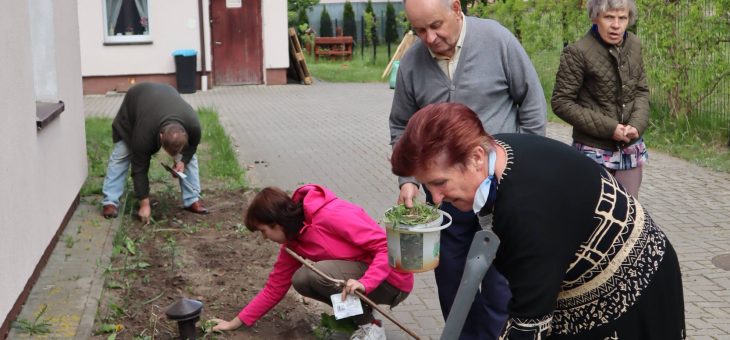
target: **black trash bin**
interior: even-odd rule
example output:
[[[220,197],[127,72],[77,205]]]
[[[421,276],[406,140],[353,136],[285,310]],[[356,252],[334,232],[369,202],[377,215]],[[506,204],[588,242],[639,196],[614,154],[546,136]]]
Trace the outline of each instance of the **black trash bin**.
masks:
[[[197,51],[192,49],[185,49],[183,50],[176,50],[171,54],[174,56],[176,72],[176,79],[178,92],[183,93],[194,93],[196,90],[196,77]]]

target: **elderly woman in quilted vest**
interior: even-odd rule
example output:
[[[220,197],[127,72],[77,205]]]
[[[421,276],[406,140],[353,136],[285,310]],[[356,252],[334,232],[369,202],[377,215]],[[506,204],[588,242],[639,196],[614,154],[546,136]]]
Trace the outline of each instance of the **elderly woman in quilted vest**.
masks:
[[[648,124],[649,114],[649,93],[642,58],[640,41],[635,34],[626,31],[627,27],[635,23],[637,15],[635,0],[588,0],[587,10],[593,25],[584,37],[563,49],[551,102],[554,113],[573,126],[573,143],[574,147],[606,168],[631,195],[638,198],[639,189],[642,179],[642,167],[649,157],[642,136]]]

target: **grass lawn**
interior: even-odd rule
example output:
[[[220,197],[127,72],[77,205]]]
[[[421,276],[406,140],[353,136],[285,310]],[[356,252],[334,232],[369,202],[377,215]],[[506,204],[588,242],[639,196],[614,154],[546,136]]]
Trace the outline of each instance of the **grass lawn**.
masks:
[[[381,80],[381,76],[390,60],[386,45],[381,45],[376,48],[376,58],[373,60],[373,51],[372,47],[365,47],[363,52],[358,44],[353,49],[353,55],[352,60],[342,60],[342,58],[320,58],[316,62],[313,54],[311,55],[305,53],[307,66],[312,76],[323,81],[332,82],[353,82],[357,83],[368,82],[388,82],[388,76]],[[394,53],[398,46],[397,44],[391,44],[391,57]]]

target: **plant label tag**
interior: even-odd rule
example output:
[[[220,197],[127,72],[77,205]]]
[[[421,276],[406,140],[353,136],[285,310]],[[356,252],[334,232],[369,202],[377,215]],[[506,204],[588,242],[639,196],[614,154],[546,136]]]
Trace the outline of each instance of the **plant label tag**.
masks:
[[[331,295],[331,299],[334,312],[334,315],[337,320],[351,316],[363,314],[362,304],[360,300],[357,296],[352,294],[348,294],[344,302],[341,299],[341,293]]]

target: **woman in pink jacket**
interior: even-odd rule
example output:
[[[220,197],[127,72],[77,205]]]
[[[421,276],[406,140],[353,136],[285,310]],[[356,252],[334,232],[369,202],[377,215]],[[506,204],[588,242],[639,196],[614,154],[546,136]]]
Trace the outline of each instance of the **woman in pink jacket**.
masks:
[[[302,295],[330,304],[330,296],[345,291],[351,294],[356,290],[363,292],[376,303],[395,306],[407,297],[413,286],[413,274],[397,272],[388,265],[386,235],[383,229],[357,205],[341,199],[325,187],[313,183],[298,188],[291,197],[278,188],[268,187],[257,194],[249,207],[245,217],[245,224],[249,230],[261,232],[264,237],[282,245],[278,257],[263,289],[255,297],[236,317],[229,321],[215,319],[218,323],[213,330],[234,330],[243,324],[251,326],[283,298],[291,285]],[[352,317],[359,328],[350,339],[385,339],[384,329],[373,317],[371,308],[363,302],[364,314]],[[343,280],[345,289],[321,277],[306,267],[285,251],[285,246],[299,255],[314,262],[315,267],[333,278]]]

